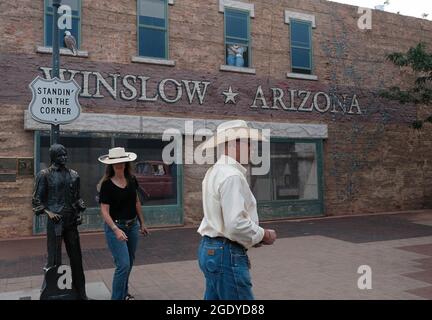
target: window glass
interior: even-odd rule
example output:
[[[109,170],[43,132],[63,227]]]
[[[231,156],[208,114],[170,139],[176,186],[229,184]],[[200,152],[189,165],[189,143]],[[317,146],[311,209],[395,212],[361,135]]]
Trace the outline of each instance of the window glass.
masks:
[[[81,196],[84,200],[88,208],[99,207],[96,199],[97,193],[96,186],[104,174],[106,166],[98,161],[98,157],[102,155],[107,154],[109,149],[113,147],[123,147],[129,152],[133,152],[137,154],[137,159],[133,164],[134,172],[140,186],[144,191],[146,200],[143,206],[176,204],[178,195],[177,188],[177,167],[175,164],[171,165],[167,165],[162,162],[162,151],[167,142],[157,140],[133,137],[129,137],[113,138],[105,136],[88,137],[76,136],[61,136],[59,142],[67,148],[68,154],[68,158],[67,167],[75,170],[79,173],[81,181]],[[47,168],[50,164],[49,153],[49,135],[42,135],[40,149],[40,169]]]
[[[233,37],[247,39],[248,37],[248,17],[249,17],[248,13],[238,12],[228,10],[225,12],[226,16],[226,33],[227,37]]]
[[[299,73],[312,74],[312,61],[311,38],[311,22],[292,20],[290,22],[291,48],[291,53],[292,71]]]
[[[293,46],[301,46],[309,48],[310,44],[310,24],[306,23],[302,23],[293,21],[292,23],[291,32],[292,37],[291,41]]]
[[[139,185],[143,189],[147,199],[144,205],[165,205],[177,203],[177,167],[175,164],[167,165],[162,161],[162,151],[167,142],[158,140],[153,140],[138,138],[117,138],[113,141],[116,147],[124,147],[127,151],[136,153],[138,157],[134,164],[136,166],[145,168],[143,174],[136,170],[136,175]]]
[[[316,144],[312,143],[284,142],[271,142],[271,161],[270,172],[264,176],[251,176],[251,186],[254,194],[258,200],[270,201],[275,200],[313,200],[318,199],[318,186],[317,167]]]
[[[140,56],[159,58],[167,58],[167,0],[139,0],[138,11],[138,43],[139,41],[138,50]]]
[[[225,7],[225,32],[226,64],[231,66],[242,67],[249,67],[250,63],[250,44],[249,37],[250,39],[249,22],[249,12],[235,10],[231,10]]]
[[[99,205],[96,202],[96,186],[103,175],[105,170],[104,166],[98,161],[98,157],[104,154],[106,154],[111,144],[111,139],[107,137],[99,138],[69,137],[61,136],[59,142],[66,147],[68,154],[68,160],[66,166],[71,169],[77,171],[80,177],[81,185],[81,196],[85,202],[87,207],[95,207]],[[40,157],[40,170],[50,166],[49,149],[49,136],[41,136]]]
[[[292,51],[292,61],[293,65],[297,68],[311,69],[310,61],[310,57],[309,55],[310,51],[309,49],[295,48],[293,46]]]
[[[139,40],[139,44],[140,56],[153,57],[157,57],[164,58],[166,54],[165,53],[165,36],[166,32],[162,30],[156,30],[143,27],[140,27]]]
[[[153,26],[165,27],[165,0],[141,0],[141,3],[139,7],[139,20],[140,24],[152,25]]]

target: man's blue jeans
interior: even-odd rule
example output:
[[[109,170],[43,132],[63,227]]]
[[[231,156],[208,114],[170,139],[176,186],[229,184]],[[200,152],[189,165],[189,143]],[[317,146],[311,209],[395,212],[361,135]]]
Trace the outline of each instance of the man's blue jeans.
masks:
[[[116,267],[113,278],[112,289],[112,300],[124,300],[128,292],[128,283],[129,277],[133,264],[139,236],[139,224],[135,222],[132,226],[128,227],[120,224],[116,224],[120,229],[124,231],[129,240],[125,241],[119,241],[110,227],[106,223],[104,227],[106,239],[108,246],[111,251]]]
[[[252,284],[249,269],[250,265],[246,250],[240,245],[218,238],[211,238],[204,236],[201,241],[198,251],[199,266],[204,274],[206,281],[206,289],[204,299],[207,300],[253,300]]]

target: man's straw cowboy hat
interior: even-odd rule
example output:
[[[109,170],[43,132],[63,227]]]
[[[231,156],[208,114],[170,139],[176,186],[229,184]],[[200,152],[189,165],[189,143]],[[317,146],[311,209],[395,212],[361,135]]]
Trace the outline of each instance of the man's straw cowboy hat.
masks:
[[[259,130],[249,127],[246,121],[242,120],[232,120],[221,123],[218,127],[215,134],[200,145],[203,150],[217,147],[219,144],[234,140],[241,139],[248,139],[258,141],[268,141],[261,133]]]

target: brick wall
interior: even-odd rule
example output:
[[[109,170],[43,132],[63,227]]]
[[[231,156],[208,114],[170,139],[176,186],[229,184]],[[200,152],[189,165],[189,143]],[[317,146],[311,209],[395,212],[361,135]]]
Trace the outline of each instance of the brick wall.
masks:
[[[84,112],[206,118],[243,118],[247,120],[286,122],[327,123],[329,128],[329,137],[324,144],[325,212],[329,215],[352,214],[425,208],[432,206],[432,184],[429,178],[432,172],[432,125],[427,124],[421,132],[410,129],[409,124],[417,114],[426,114],[431,107],[398,104],[381,99],[376,95],[379,89],[395,85],[406,87],[412,83],[413,76],[385,61],[386,53],[405,50],[421,41],[426,42],[432,51],[432,22],[383,12],[374,11],[372,30],[362,31],[357,28],[357,8],[326,1],[261,0],[243,2],[255,2],[255,18],[251,20],[253,66],[256,70],[256,76],[218,71],[224,62],[223,31],[223,14],[218,12],[218,0],[176,0],[174,5],[169,7],[170,47],[169,58],[176,61],[175,67],[158,66],[132,63],[130,58],[136,55],[136,16],[135,1],[89,1],[83,0],[81,49],[89,52],[89,58],[61,57],[62,68],[103,72],[105,77],[110,73],[130,74],[151,76],[149,90],[153,90],[162,78],[205,80],[212,82],[204,105],[187,103],[185,95],[178,103],[171,105],[160,101],[151,104],[135,101],[115,100],[107,96],[103,99],[80,99]],[[13,2],[0,1],[0,70],[2,74],[0,90],[0,107],[2,111],[0,122],[0,157],[33,157],[33,133],[23,130],[23,113],[31,99],[28,83],[39,73],[39,66],[50,67],[51,55],[36,53],[36,47],[43,45],[43,1],[20,0]],[[266,94],[274,87],[357,94],[364,113],[360,116],[356,115],[325,114],[277,110],[251,109],[250,105],[258,85],[262,85]],[[316,81],[287,79],[286,74],[290,69],[289,26],[284,23],[284,9],[316,15],[317,28],[313,30],[313,46]],[[0,238],[31,235],[31,200],[32,178],[18,178],[16,183],[0,183]],[[185,165],[184,190],[185,222],[198,223],[202,215],[200,183],[206,168]],[[230,84],[241,95],[236,106],[224,105],[221,90],[226,90]]]

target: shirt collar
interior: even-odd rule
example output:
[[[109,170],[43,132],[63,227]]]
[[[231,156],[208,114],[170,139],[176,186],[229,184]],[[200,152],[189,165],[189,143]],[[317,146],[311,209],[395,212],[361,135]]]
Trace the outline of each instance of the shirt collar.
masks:
[[[233,158],[227,155],[222,154],[216,163],[217,164],[223,164],[228,165],[238,170],[239,171],[246,177],[247,169]]]

